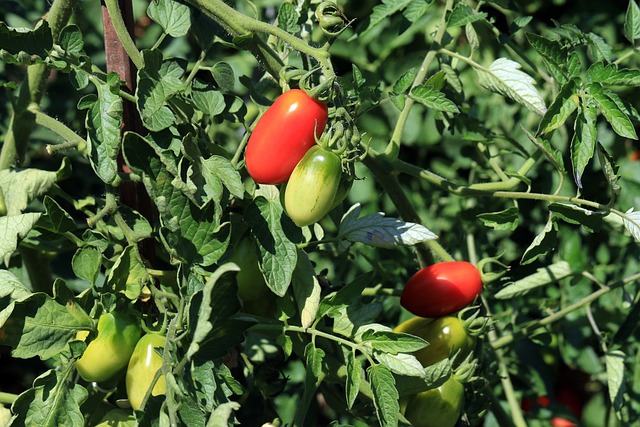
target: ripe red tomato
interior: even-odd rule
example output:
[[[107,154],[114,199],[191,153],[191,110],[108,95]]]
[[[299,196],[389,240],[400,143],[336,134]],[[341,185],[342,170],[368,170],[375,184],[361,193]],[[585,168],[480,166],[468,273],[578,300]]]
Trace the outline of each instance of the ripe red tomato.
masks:
[[[553,417],[551,421],[552,425],[552,427],[577,427],[577,424],[565,418],[561,417]]]
[[[268,184],[278,184],[286,182],[295,167],[309,149],[315,145],[315,136],[319,137],[325,128],[328,116],[328,109],[326,105],[308,96],[304,91],[297,89],[292,89],[279,96],[275,102],[265,112],[258,121],[249,139],[245,153],[246,167],[250,175],[257,183]]]
[[[482,289],[482,281],[478,270],[473,264],[463,261],[437,263],[422,269],[412,276],[403,290],[400,301],[402,306],[415,315],[422,317],[441,317],[455,312],[469,305],[480,293]]]

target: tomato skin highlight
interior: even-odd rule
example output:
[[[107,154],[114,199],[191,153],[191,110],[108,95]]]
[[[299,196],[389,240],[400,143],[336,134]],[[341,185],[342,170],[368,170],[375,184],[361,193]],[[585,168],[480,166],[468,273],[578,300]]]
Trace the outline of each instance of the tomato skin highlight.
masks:
[[[404,413],[405,417],[410,421],[413,427],[454,427],[460,417],[464,403],[464,386],[451,376],[448,380],[438,387],[433,389],[418,393],[408,399]]]
[[[102,314],[98,321],[98,333],[96,338],[89,343],[83,354],[76,362],[76,367],[81,377],[87,381],[102,382],[110,379],[126,367],[136,344],[141,335],[141,330],[138,320],[131,315],[114,312]],[[79,336],[85,335],[80,332]]]
[[[327,105],[310,97],[303,91],[299,89],[292,89],[282,94],[265,112],[258,121],[248,141],[245,155],[246,167],[249,174],[258,184],[280,184],[287,181],[295,167],[309,149],[316,144],[315,138],[320,136],[324,130],[328,117],[328,109]]]
[[[126,379],[126,388],[127,396],[131,405],[134,410],[138,410],[141,406],[142,402],[149,387],[157,371],[161,368],[163,363],[162,358],[153,348],[160,347],[164,348],[166,338],[162,335],[155,333],[146,333],[138,342],[135,347],[127,368]],[[164,376],[162,374],[155,384],[151,394],[153,396],[164,395],[166,392],[166,384]]]
[[[479,272],[473,264],[463,261],[453,261],[433,264],[420,270],[411,277],[403,289],[400,302],[403,307],[416,316],[425,317],[441,317],[456,312],[472,303],[482,290],[482,280]]]
[[[284,191],[284,206],[285,210],[294,223],[300,227],[312,224],[323,218],[331,210],[340,185],[342,168],[340,156],[317,145],[309,150],[300,161],[293,171]]]
[[[452,357],[457,353],[456,360],[461,360],[471,353],[474,347],[475,343],[474,339],[467,334],[462,323],[457,317],[449,316],[446,316],[435,319],[417,317],[411,318],[394,328],[394,332],[401,332],[411,334],[422,338],[428,342],[428,346],[412,353],[424,367],[432,365],[451,356]]]

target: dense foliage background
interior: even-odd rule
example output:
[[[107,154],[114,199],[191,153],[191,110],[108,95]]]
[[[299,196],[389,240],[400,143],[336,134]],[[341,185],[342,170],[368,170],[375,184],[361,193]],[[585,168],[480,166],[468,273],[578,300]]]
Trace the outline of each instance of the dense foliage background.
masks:
[[[640,260],[640,145],[637,140],[639,71],[640,9],[636,2],[392,0],[376,1],[241,1],[193,0],[132,1],[132,44],[117,21],[125,1],[12,0],[0,2],[0,212],[0,253],[5,263],[0,278],[0,425],[76,426],[97,425],[104,416],[122,416],[121,425],[305,425],[403,425],[399,402],[419,389],[433,388],[452,375],[465,384],[464,409],[458,425],[515,426],[581,425],[593,427],[638,423],[640,383],[638,331]],[[349,174],[355,179],[346,200],[316,225],[299,229],[283,213],[278,186],[256,185],[244,169],[244,146],[257,118],[286,88],[327,86],[318,94],[330,107],[330,126],[348,129]],[[483,272],[484,290],[474,305],[459,314],[477,340],[473,354],[459,366],[446,362],[424,369],[410,353],[420,344],[389,331],[411,316],[398,302],[405,282],[423,266],[450,259],[471,261]],[[104,385],[83,381],[73,366],[88,345],[75,334],[86,330],[94,340],[99,315],[114,309],[134,313],[147,328],[167,335],[162,371],[167,379],[167,396],[150,397],[144,412],[128,409],[123,375]],[[265,281],[270,291],[258,302],[241,304],[236,295],[237,246],[247,237],[260,260],[255,282]],[[105,46],[124,43],[134,68],[130,79],[107,72],[123,66],[106,55]],[[114,21],[115,33],[103,32],[103,14]]]

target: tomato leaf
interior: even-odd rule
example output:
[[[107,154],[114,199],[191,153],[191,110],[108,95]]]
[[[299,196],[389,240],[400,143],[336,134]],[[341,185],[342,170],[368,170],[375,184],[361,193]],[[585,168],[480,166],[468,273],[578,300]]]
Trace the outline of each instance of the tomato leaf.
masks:
[[[14,308],[16,302],[21,301],[29,297],[32,293],[27,287],[23,285],[15,275],[6,270],[0,270],[0,299],[1,303],[0,308],[0,329],[11,314]]]
[[[613,350],[608,352],[605,356],[607,376],[607,381],[610,400],[613,408],[617,416],[622,422],[629,422],[629,415],[624,406],[624,395],[626,391],[625,380],[625,368],[624,363],[626,356],[621,350]]]
[[[372,246],[384,248],[392,248],[398,245],[404,245],[409,246],[435,239],[438,237],[425,227],[419,224],[402,221],[398,219],[385,217],[383,212],[367,215],[358,219],[361,210],[360,205],[355,203],[342,218],[340,225],[339,238],[354,242],[360,242]]]
[[[625,228],[633,237],[636,242],[640,243],[640,211],[635,211],[631,208],[625,212],[623,219],[623,223]]]
[[[637,5],[636,0],[629,0],[627,10],[625,15],[624,30],[625,37],[635,46],[635,41],[640,38],[640,7]]]
[[[404,353],[394,354],[375,351],[373,354],[376,360],[377,360],[384,365],[395,374],[413,377],[424,377],[424,368],[414,355]]]
[[[122,252],[116,259],[107,276],[107,285],[117,292],[123,293],[127,298],[133,301],[139,297],[143,286],[152,282],[152,277],[148,274],[139,252],[137,245],[131,245],[124,248]]]
[[[343,351],[345,356],[346,370],[346,383],[345,388],[347,407],[351,409],[359,393],[360,384],[364,376],[364,371],[360,362],[356,359],[355,350],[343,347]]]
[[[612,97],[612,93],[607,89],[603,88],[599,83],[593,83],[588,85],[587,89],[601,112],[617,134],[623,137],[634,139],[638,139],[635,129],[626,111],[622,110]]]
[[[224,110],[226,106],[223,94],[215,89],[213,84],[196,79],[193,80],[191,87],[190,97],[194,104],[194,106],[208,116],[213,116],[220,115]]]
[[[447,112],[456,113],[460,112],[457,106],[440,91],[429,85],[425,84],[413,88],[410,93],[410,97],[414,100],[424,105],[429,108],[439,111],[443,111]]]
[[[598,142],[596,145],[599,162],[606,179],[615,197],[621,193],[621,187],[618,181],[620,177],[618,173],[618,166],[613,158],[609,154],[602,145]]]
[[[425,348],[428,344],[425,340],[417,336],[409,334],[382,330],[367,330],[360,336],[361,344],[371,347],[372,350],[393,354],[404,353],[408,353]]]
[[[322,368],[323,360],[325,356],[325,351],[315,346],[312,342],[306,345],[304,352],[305,360],[305,385],[302,397],[296,411],[294,425],[305,425],[304,421],[307,414],[309,406],[316,395],[316,391],[323,379],[325,375]]]
[[[594,154],[597,136],[596,120],[597,118],[597,110],[590,101],[584,101],[582,110],[575,122],[575,129],[571,144],[572,161],[574,173],[574,180],[578,188],[582,188],[582,175],[588,163]]]
[[[490,213],[483,213],[476,216],[482,221],[485,226],[491,227],[497,230],[508,230],[512,231],[516,229],[519,223],[519,209],[516,207],[511,207],[502,211]]]
[[[563,85],[570,79],[565,60],[568,56],[568,52],[558,41],[549,39],[539,35],[531,33],[526,33],[527,39],[534,49],[541,55],[544,60],[543,63],[559,84]]]
[[[79,384],[75,383],[75,369],[73,363],[68,363],[60,369],[53,369],[46,372],[35,379],[32,388],[21,394],[15,402],[12,408],[15,414],[12,423],[19,425],[24,425],[48,427],[66,426],[73,427],[81,427],[85,424],[83,414],[80,409],[80,405],[88,398],[88,391]]]
[[[147,13],[148,17],[159,24],[163,28],[164,32],[174,37],[180,37],[187,34],[191,26],[190,11],[188,6],[178,1],[172,0],[158,0],[150,3],[147,9]]]
[[[288,236],[295,236],[297,227],[292,224],[290,219],[286,216],[278,197],[271,197],[257,196],[252,204],[248,206],[245,212],[245,218],[251,229],[259,248],[261,269],[269,287],[277,296],[284,296],[291,282],[292,275],[297,262],[297,247]]]
[[[303,328],[308,328],[315,321],[320,302],[321,292],[320,285],[314,273],[313,266],[306,253],[298,248],[297,263],[293,272],[292,283],[294,294],[301,320],[301,324]]]
[[[577,84],[576,80],[571,80],[563,86],[553,102],[548,109],[542,119],[538,128],[538,134],[550,132],[562,126],[571,115],[577,108],[579,104],[579,100],[575,93],[577,89]]]
[[[398,404],[399,397],[398,392],[395,386],[395,379],[387,367],[379,364],[375,364],[370,366],[367,370],[368,377],[371,384],[374,399],[373,400],[375,406],[378,419],[381,427],[394,427],[398,425],[399,403]]]
[[[549,251],[555,249],[556,238],[558,230],[557,222],[554,216],[550,216],[542,231],[536,236],[523,255],[521,260],[521,264],[528,264],[532,262]]]
[[[469,6],[462,3],[458,3],[450,14],[448,18],[447,24],[447,28],[452,28],[462,26],[478,21],[487,19],[487,14],[483,12],[478,12]]]
[[[544,116],[547,109],[542,97],[534,86],[536,82],[532,77],[520,70],[521,64],[506,58],[498,58],[487,68],[475,68],[479,75],[481,85],[492,92],[498,93],[511,99],[523,105],[540,116]]]
[[[77,250],[72,259],[72,268],[75,275],[89,282],[90,284],[95,285],[102,265],[102,254],[98,249],[92,246],[84,246]]]
[[[241,405],[236,402],[225,402],[216,407],[214,411],[212,412],[206,425],[208,427],[227,427],[234,412],[240,409]]]
[[[30,64],[43,61],[47,57],[49,52],[53,47],[53,38],[50,27],[47,21],[43,19],[36,24],[33,30],[22,28],[14,28],[7,26],[5,22],[0,22],[0,58],[4,62],[22,64]]]
[[[3,194],[7,212],[6,214],[10,216],[17,215],[23,212],[33,200],[43,195],[57,183],[58,179],[58,173],[54,171],[47,171],[36,169],[25,169],[21,170],[4,170],[0,171],[0,189]]]
[[[19,239],[23,239],[37,222],[42,215],[39,213],[28,213],[17,215],[0,217],[0,235],[4,236],[0,241],[0,259],[4,260],[5,264],[8,264],[11,256],[17,248]]]
[[[558,217],[567,222],[573,224],[581,225],[591,232],[595,232],[600,230],[604,216],[603,212],[592,211],[578,206],[566,203],[558,203],[551,203],[548,208],[552,212]]]
[[[533,289],[553,283],[558,281],[573,274],[569,264],[565,261],[561,261],[536,270],[537,272],[506,286],[496,293],[495,297],[498,299],[507,299],[524,295]]]

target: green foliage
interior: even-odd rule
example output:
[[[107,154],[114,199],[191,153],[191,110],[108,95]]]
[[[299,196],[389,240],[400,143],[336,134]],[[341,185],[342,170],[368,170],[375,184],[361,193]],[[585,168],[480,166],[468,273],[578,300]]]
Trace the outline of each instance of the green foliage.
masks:
[[[114,1],[106,1],[117,33],[104,39],[98,2],[34,1],[0,3],[0,139],[0,259],[0,341],[3,361],[9,361],[32,386],[17,384],[0,395],[0,424],[49,426],[138,425],[406,425],[404,402],[451,379],[464,385],[464,425],[549,425],[555,416],[590,425],[634,425],[640,416],[639,381],[640,180],[638,130],[640,8],[637,2],[546,2],[393,0],[369,1],[223,2],[219,0],[133,0],[134,32],[123,27]],[[335,209],[315,224],[298,228],[283,209],[282,186],[255,184],[244,167],[244,148],[257,119],[285,89],[302,88],[329,105],[329,129],[319,142],[340,155],[345,199],[334,200]],[[466,360],[423,366],[412,352],[430,347],[425,340],[392,329],[410,316],[398,301],[406,280],[426,264],[453,259],[470,261],[480,268],[484,282],[482,297],[458,315],[478,344]],[[94,384],[81,379],[74,364],[95,337],[97,318],[109,311],[124,310],[167,340],[158,352],[167,394],[146,398],[141,411],[128,407],[123,371],[106,383]],[[241,239],[248,239],[258,258],[255,283],[268,286],[267,295],[253,302],[239,299],[233,254]],[[114,73],[123,65],[104,46],[123,47],[135,66],[130,75]],[[560,388],[567,383],[580,390],[581,411],[563,404]],[[549,396],[551,404],[522,409],[519,402]]]

